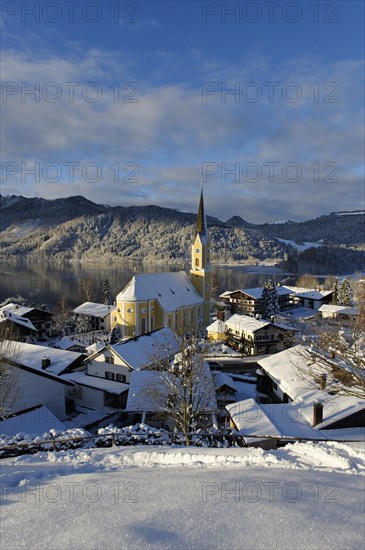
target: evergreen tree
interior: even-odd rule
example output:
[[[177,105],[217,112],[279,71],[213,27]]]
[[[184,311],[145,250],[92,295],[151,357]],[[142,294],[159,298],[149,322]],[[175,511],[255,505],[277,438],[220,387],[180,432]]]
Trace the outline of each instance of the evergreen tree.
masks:
[[[270,279],[268,282],[264,283],[263,287],[262,296],[261,301],[262,299],[262,317],[268,320],[279,312],[278,297],[276,286]]]
[[[339,305],[346,306],[352,306],[353,304],[353,292],[349,282],[347,278],[344,278],[340,286],[339,291],[339,299],[338,301]]]
[[[112,300],[111,290],[109,281],[106,277],[103,281],[103,303],[107,305],[112,305],[113,301]]]
[[[337,278],[334,284],[333,285],[333,289],[332,302],[334,305],[338,305],[339,303],[339,282]]]

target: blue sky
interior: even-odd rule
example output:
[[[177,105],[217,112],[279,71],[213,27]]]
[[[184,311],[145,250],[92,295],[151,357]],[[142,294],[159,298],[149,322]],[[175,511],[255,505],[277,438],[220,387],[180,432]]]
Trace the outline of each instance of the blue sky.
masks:
[[[3,2],[1,8],[2,144],[2,193],[51,198],[80,194],[102,204],[150,204],[195,211],[202,176],[205,184],[206,212],[224,220],[236,214],[252,222],[307,219],[333,211],[364,208],[363,69],[364,16],[362,2],[279,2],[261,1],[245,2],[151,1],[143,2],[63,2]]]

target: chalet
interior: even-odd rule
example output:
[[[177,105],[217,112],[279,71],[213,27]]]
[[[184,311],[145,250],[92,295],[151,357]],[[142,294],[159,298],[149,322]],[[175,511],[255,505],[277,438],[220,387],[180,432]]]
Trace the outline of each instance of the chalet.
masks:
[[[295,331],[292,327],[284,324],[257,319],[248,316],[235,314],[229,319],[225,323],[227,331],[226,334],[226,339],[229,344],[243,353],[247,355],[255,355],[275,353],[282,350],[291,345],[292,336]]]
[[[0,308],[0,322],[4,322],[14,326],[18,329],[20,336],[25,340],[29,340],[31,336],[38,339],[52,336],[52,313],[45,310],[33,307],[28,307],[13,303],[10,303]]]
[[[326,304],[330,304],[333,296],[333,291],[325,291],[313,289],[309,289],[297,287],[293,286],[294,287],[289,286],[288,289],[293,292],[291,297],[294,307],[303,307],[318,310],[322,305]]]
[[[279,311],[284,312],[299,307],[317,310],[324,304],[328,304],[331,302],[333,291],[322,291],[291,286],[277,286],[277,291]],[[232,313],[238,313],[249,316],[254,317],[262,315],[262,297],[263,287],[241,289],[233,291],[227,291],[220,295],[223,302],[230,305]]]
[[[116,306],[97,303],[91,302],[85,302],[73,310],[76,318],[81,317],[85,318],[89,326],[90,331],[104,331],[109,332],[111,329],[113,321],[113,315],[115,314]]]

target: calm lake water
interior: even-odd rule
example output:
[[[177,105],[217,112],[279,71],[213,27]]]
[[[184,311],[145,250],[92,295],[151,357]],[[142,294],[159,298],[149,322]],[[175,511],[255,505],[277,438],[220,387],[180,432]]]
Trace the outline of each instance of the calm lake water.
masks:
[[[47,304],[52,310],[58,302],[60,297],[64,296],[69,306],[75,307],[81,303],[80,279],[90,278],[94,280],[97,291],[96,301],[102,301],[102,289],[103,279],[108,278],[110,283],[113,298],[117,295],[129,281],[134,273],[155,273],[165,271],[175,271],[184,269],[184,266],[143,265],[139,263],[127,263],[111,267],[92,264],[40,264],[28,263],[14,264],[0,263],[0,302],[9,297],[19,297],[25,303],[31,305]],[[213,272],[217,279],[220,293],[226,290],[233,290],[239,288],[259,286],[270,278],[274,281],[281,281],[286,275],[279,274],[277,269],[271,268],[244,266],[240,267],[212,266]]]

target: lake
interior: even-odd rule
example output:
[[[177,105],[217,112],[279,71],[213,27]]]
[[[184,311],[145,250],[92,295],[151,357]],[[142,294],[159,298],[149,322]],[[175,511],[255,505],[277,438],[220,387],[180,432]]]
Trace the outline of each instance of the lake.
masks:
[[[81,303],[80,280],[90,278],[94,280],[97,291],[96,301],[102,301],[102,293],[103,279],[108,278],[114,298],[129,281],[134,273],[156,273],[164,271],[175,271],[184,269],[183,265],[173,265],[169,266],[145,264],[134,262],[125,262],[124,264],[109,266],[94,264],[73,264],[29,263],[25,262],[16,264],[4,262],[0,264],[0,303],[10,296],[29,305],[37,305],[46,304],[51,310],[55,307],[61,296],[64,296],[68,304],[73,308]],[[277,268],[245,266],[212,266],[213,273],[217,279],[219,290],[218,294],[226,290],[233,290],[239,288],[259,286],[270,278],[274,281],[279,281],[285,277]]]

